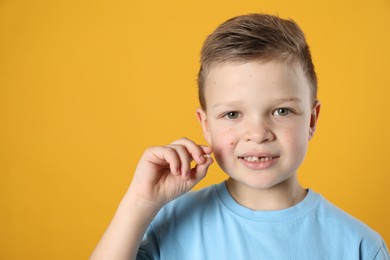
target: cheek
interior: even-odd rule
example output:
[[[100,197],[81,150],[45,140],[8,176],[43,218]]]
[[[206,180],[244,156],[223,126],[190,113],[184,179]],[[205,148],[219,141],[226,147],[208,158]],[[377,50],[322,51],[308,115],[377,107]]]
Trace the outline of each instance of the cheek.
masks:
[[[213,137],[213,148],[215,149],[228,150],[235,146],[235,145],[237,142],[232,134],[228,133],[219,133]]]
[[[234,130],[230,128],[227,129],[223,131],[219,131],[212,134],[213,146],[213,152],[216,159],[219,164],[223,164],[224,158],[228,156],[233,153],[237,142],[236,134]]]
[[[224,148],[228,148],[236,143],[236,138],[238,134],[236,129],[232,127],[216,125],[214,125],[211,132],[211,136],[214,148],[218,148],[219,147]]]
[[[301,157],[306,153],[308,141],[308,135],[305,131],[305,129],[301,128],[297,127],[299,128],[291,128],[284,131],[283,132],[283,138],[285,145],[285,147],[296,155],[296,156]]]

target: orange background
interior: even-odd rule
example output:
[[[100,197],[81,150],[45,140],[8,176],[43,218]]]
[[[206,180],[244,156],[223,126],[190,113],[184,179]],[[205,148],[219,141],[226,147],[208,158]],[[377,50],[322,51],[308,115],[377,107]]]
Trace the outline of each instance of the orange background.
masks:
[[[390,93],[390,0],[356,1],[241,0],[207,1],[203,0],[133,1],[74,1],[15,1],[2,0],[0,6],[0,259],[87,259],[110,221],[119,202],[131,181],[132,173],[143,150],[148,146],[166,144],[183,136],[205,143],[194,112],[198,105],[196,94],[196,77],[200,50],[203,40],[220,23],[236,15],[254,12],[265,12],[293,18],[304,30],[311,48],[319,79],[319,95],[322,107],[317,133],[310,145],[309,153],[299,175],[303,184],[321,193],[335,204],[365,222],[380,233],[390,243],[389,181],[388,150],[390,146],[388,108]],[[213,165],[208,176],[197,188],[221,181],[226,177]]]

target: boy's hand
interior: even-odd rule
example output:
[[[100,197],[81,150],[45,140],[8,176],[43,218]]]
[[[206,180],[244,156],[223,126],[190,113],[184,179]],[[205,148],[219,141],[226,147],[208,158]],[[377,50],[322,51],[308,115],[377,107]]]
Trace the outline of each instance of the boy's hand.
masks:
[[[137,198],[156,208],[160,208],[167,203],[192,189],[206,174],[209,166],[212,164],[213,160],[209,155],[212,151],[211,147],[197,145],[192,141],[186,138],[182,138],[166,146],[158,147],[152,147],[146,150],[139,161],[129,192]],[[191,161],[195,161],[196,165],[191,169]]]
[[[148,226],[163,205],[176,198],[188,191],[205,176],[208,168],[213,161],[209,155],[213,150],[209,147],[196,145],[193,141],[184,138],[162,147],[153,147],[146,150],[139,161],[132,183],[120,204],[111,223],[93,253],[90,259],[135,259],[143,236]],[[191,161],[195,161],[196,165],[191,168]]]

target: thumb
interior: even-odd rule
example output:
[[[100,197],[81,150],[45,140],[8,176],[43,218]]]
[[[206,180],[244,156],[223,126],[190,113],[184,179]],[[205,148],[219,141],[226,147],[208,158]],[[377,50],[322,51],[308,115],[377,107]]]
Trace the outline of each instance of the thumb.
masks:
[[[206,176],[209,166],[213,163],[213,159],[210,157],[211,158],[206,158],[207,160],[206,162],[202,164],[197,164],[192,170],[191,168],[191,172],[189,175],[187,182],[188,188],[191,189]]]

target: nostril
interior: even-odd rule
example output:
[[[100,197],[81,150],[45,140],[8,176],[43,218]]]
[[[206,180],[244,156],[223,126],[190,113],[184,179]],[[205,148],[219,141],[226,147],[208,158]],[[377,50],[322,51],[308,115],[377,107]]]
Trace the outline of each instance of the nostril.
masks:
[[[243,139],[247,142],[252,142],[261,143],[273,140],[274,138],[274,136],[272,132],[267,130],[265,130],[261,132],[256,132],[248,133],[248,135]]]

